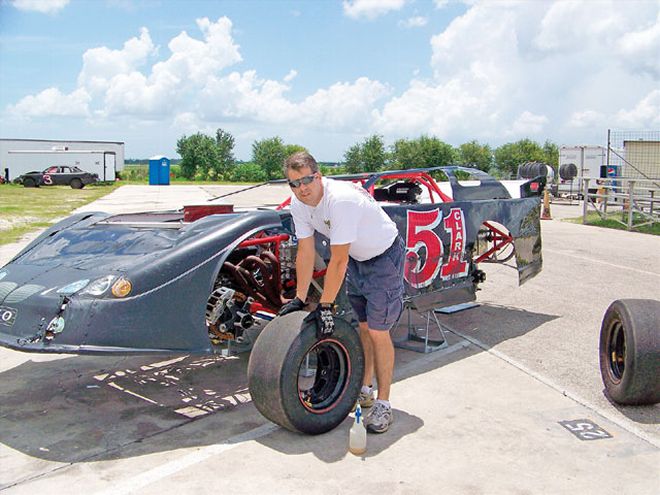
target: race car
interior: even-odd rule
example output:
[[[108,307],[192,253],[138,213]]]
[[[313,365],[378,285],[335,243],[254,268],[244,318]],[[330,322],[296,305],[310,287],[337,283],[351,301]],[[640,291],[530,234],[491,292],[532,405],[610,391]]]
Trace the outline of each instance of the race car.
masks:
[[[339,294],[336,330],[332,335],[321,339],[302,323],[305,311],[274,318],[282,304],[295,296],[295,262],[297,241],[287,201],[275,208],[236,209],[230,204],[194,205],[175,211],[122,214],[78,213],[49,228],[0,269],[0,345],[21,351],[88,354],[99,353],[222,353],[229,347],[252,351],[249,367],[250,390],[256,405],[266,417],[292,430],[318,434],[333,428],[347,416],[359,393],[364,364],[358,334],[350,324],[351,310],[344,293]],[[475,300],[476,288],[486,279],[478,263],[515,260],[520,284],[541,272],[540,195],[545,184],[543,176],[523,182],[513,198],[501,182],[476,169],[441,167],[340,176],[368,190],[395,222],[406,244],[405,281],[407,305],[421,311]],[[310,300],[319,298],[330,248],[326,238],[316,237],[317,257]],[[440,173],[450,180],[441,186],[434,178]],[[458,181],[460,175],[476,179],[471,182]]]
[[[42,185],[68,185],[74,189],[81,189],[86,185],[98,182],[99,178],[97,174],[84,171],[75,166],[52,166],[40,172],[36,171],[29,172],[14,179],[14,183],[21,184],[25,187],[38,187]]]

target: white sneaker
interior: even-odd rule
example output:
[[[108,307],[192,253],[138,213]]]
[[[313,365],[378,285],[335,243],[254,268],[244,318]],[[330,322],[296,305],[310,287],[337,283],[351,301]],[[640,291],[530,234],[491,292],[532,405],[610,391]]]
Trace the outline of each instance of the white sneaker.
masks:
[[[373,433],[383,433],[388,430],[393,421],[393,413],[391,407],[382,402],[376,401],[374,405],[369,412],[364,421],[367,431]]]

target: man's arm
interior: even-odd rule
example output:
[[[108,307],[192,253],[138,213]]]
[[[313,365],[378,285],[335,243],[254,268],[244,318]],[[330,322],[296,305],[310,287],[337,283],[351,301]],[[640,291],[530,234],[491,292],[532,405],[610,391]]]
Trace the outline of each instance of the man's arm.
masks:
[[[307,296],[313,273],[315,253],[314,235],[306,238],[298,239],[296,262],[296,295],[302,302],[306,301]]]
[[[331,256],[328,264],[324,281],[323,293],[320,299],[320,303],[334,303],[336,297],[343,282],[348,264],[350,244],[341,244],[339,245],[331,245]]]

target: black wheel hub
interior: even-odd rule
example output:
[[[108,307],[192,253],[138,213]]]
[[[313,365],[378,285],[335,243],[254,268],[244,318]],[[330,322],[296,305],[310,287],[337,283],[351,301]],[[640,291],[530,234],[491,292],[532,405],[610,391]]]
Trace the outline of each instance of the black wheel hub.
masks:
[[[625,368],[625,359],[626,345],[624,331],[621,322],[615,321],[610,329],[608,346],[609,366],[611,374],[616,381],[620,381],[623,376]]]
[[[347,384],[350,370],[347,350],[337,341],[331,340],[323,340],[314,345],[302,360],[298,374],[298,387],[300,400],[306,409],[318,414],[326,412],[333,408],[344,392]]]

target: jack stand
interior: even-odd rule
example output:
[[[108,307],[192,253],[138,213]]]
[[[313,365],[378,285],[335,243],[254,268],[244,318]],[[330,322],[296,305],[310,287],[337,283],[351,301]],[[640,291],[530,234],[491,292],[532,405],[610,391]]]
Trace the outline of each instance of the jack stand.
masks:
[[[427,353],[434,352],[444,348],[448,347],[443,326],[438,320],[436,315],[433,309],[426,311],[426,324],[425,328],[416,328],[411,321],[411,313],[412,309],[410,305],[406,305],[407,317],[407,334],[405,338],[400,340],[393,338],[393,343],[395,347],[411,350],[416,352]],[[433,319],[438,330],[431,328],[431,316]],[[435,334],[432,339],[429,335],[431,331]]]

